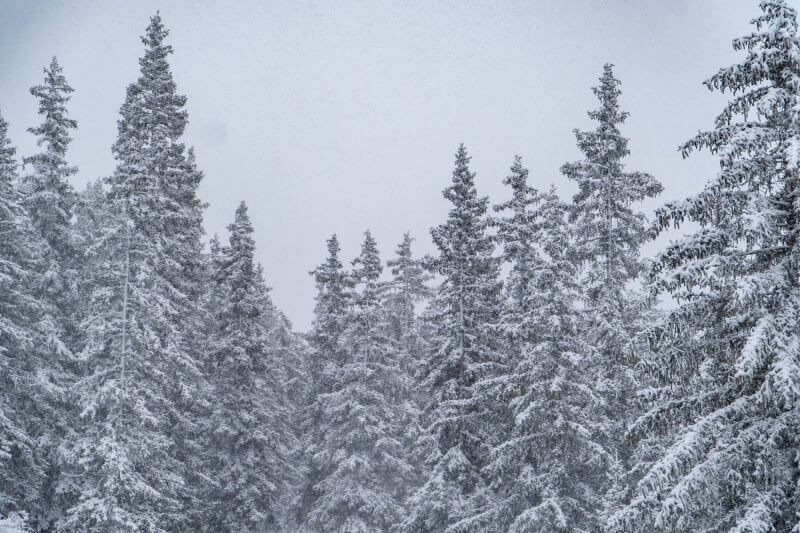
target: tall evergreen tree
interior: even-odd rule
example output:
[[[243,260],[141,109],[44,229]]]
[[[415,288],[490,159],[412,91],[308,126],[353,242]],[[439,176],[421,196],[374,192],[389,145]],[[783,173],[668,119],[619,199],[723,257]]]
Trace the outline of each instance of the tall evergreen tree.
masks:
[[[304,468],[302,484],[296,505],[297,522],[307,523],[312,506],[322,493],[318,484],[330,474],[329,464],[325,459],[326,441],[322,429],[325,422],[325,396],[334,390],[333,378],[339,365],[346,361],[347,352],[342,339],[352,304],[352,280],[344,270],[339,255],[341,246],[335,233],[327,242],[328,258],[311,273],[316,283],[317,291],[312,328],[309,334],[308,373],[311,384],[305,404],[303,447],[303,458]]]
[[[39,284],[40,252],[36,247],[37,239],[33,228],[21,204],[20,196],[16,188],[17,170],[15,151],[8,137],[8,124],[0,115],[0,519],[16,513],[28,513],[39,510],[41,503],[38,496],[44,472],[34,439],[29,435],[27,422],[29,402],[37,400],[30,363],[35,356],[37,343],[42,342],[37,327],[43,311],[41,303],[30,293],[30,288]]]
[[[222,264],[214,279],[225,295],[215,313],[215,330],[212,336],[212,367],[209,378],[213,391],[214,407],[208,430],[210,434],[211,472],[206,473],[214,480],[213,490],[206,501],[210,503],[205,526],[217,531],[261,531],[278,528],[282,515],[280,505],[289,477],[287,420],[280,387],[281,372],[270,346],[264,304],[266,289],[260,281],[260,270],[255,266],[253,231],[246,207],[243,202],[237,209],[234,222],[229,226],[230,244],[223,251]]]
[[[600,526],[597,515],[605,485],[605,469],[610,457],[601,440],[607,422],[597,414],[602,401],[594,392],[587,362],[587,346],[581,337],[582,321],[577,304],[580,298],[577,268],[571,257],[572,235],[566,220],[566,208],[553,189],[542,195],[527,185],[527,173],[518,157],[506,182],[512,189],[512,200],[498,207],[511,211],[498,224],[498,232],[512,265],[509,280],[509,302],[505,320],[515,358],[515,366],[503,380],[503,394],[512,410],[513,427],[507,439],[492,450],[486,470],[498,495],[496,507],[491,514],[504,531],[597,531]]]
[[[38,99],[42,124],[27,130],[37,136],[37,145],[42,150],[22,160],[32,170],[21,179],[22,199],[30,218],[44,244],[41,248],[41,278],[34,290],[35,296],[46,305],[38,326],[42,336],[39,340],[36,359],[31,361],[32,370],[37,375],[38,397],[28,415],[28,431],[35,439],[46,466],[44,483],[37,498],[42,512],[32,516],[37,528],[48,528],[64,510],[60,495],[61,472],[64,460],[59,448],[61,443],[72,439],[74,411],[69,393],[75,378],[73,352],[80,339],[79,320],[81,307],[78,294],[78,249],[72,224],[76,195],[68,179],[78,171],[66,159],[68,145],[71,141],[70,130],[77,128],[77,122],[68,116],[67,106],[72,91],[57,60],[54,56],[48,68],[44,68],[44,82],[30,89],[31,94]]]
[[[503,248],[503,259],[511,267],[505,284],[506,302],[503,311],[502,329],[510,339],[513,351],[519,340],[531,340],[536,323],[532,315],[531,285],[535,279],[536,269],[541,263],[537,239],[541,238],[538,225],[536,206],[541,202],[541,194],[528,184],[528,169],[524,168],[520,156],[516,156],[510,174],[502,182],[511,188],[512,197],[508,201],[495,206],[495,210],[506,214],[494,222],[497,229],[497,237]]]
[[[800,294],[797,255],[800,142],[800,48],[796,10],[782,0],[762,0],[753,33],[733,41],[734,50],[747,52],[744,61],[721,70],[704,83],[710,89],[733,94],[711,130],[700,133],[682,147],[684,154],[703,147],[720,156],[720,171],[698,195],[659,208],[655,228],[658,232],[690,220],[701,227],[670,245],[657,257],[653,271],[657,289],[670,292],[680,304],[661,322],[656,338],[659,349],[646,364],[662,386],[651,391],[654,407],[637,421],[636,432],[666,430],[674,434],[673,443],[638,484],[636,498],[614,518],[617,529],[637,529],[648,523],[661,530],[800,531],[799,461],[800,436],[800,334],[798,329]]]
[[[481,472],[489,452],[500,437],[496,422],[496,404],[479,384],[497,373],[501,358],[494,325],[499,321],[501,286],[499,279],[499,262],[493,255],[494,245],[488,233],[487,198],[478,196],[466,149],[462,143],[457,150],[451,185],[444,190],[444,197],[452,203],[447,221],[430,231],[440,254],[430,261],[430,270],[444,277],[436,296],[435,329],[428,358],[423,369],[429,400],[424,409],[425,439],[429,450],[427,460],[428,475],[423,485],[409,500],[410,513],[402,526],[407,531],[491,531],[497,526],[483,514],[492,508],[492,494]]]
[[[24,175],[25,204],[35,226],[54,252],[57,260],[74,255],[74,241],[70,226],[76,199],[74,190],[68,179],[77,172],[77,168],[69,165],[66,159],[67,148],[71,141],[70,130],[77,129],[77,121],[68,117],[67,104],[73,91],[67,82],[57,58],[53,57],[48,68],[43,69],[45,76],[43,84],[32,87],[30,93],[39,100],[39,113],[44,119],[42,124],[27,130],[38,137],[36,144],[44,150],[24,159],[24,165],[32,165],[32,173]]]
[[[635,204],[659,194],[664,187],[652,176],[644,172],[625,170],[624,160],[630,153],[627,140],[619,130],[629,115],[619,107],[620,83],[614,76],[612,65],[606,63],[598,86],[592,89],[599,101],[599,108],[589,112],[589,117],[596,122],[596,129],[589,131],[575,130],[578,146],[584,155],[584,159],[563,165],[562,172],[580,188],[573,199],[570,219],[575,225],[575,255],[582,268],[581,284],[584,297],[587,341],[594,351],[591,372],[599,377],[595,388],[605,399],[604,415],[612,421],[607,437],[607,446],[620,462],[619,468],[627,472],[630,467],[631,448],[624,436],[627,427],[638,414],[634,396],[638,387],[634,369],[638,356],[646,347],[637,328],[642,325],[639,319],[652,302],[631,283],[643,272],[644,264],[640,256],[640,246],[650,238],[645,215],[635,209]],[[624,497],[616,486],[616,497]]]
[[[342,344],[346,349],[345,359],[328,366],[325,377],[330,380],[331,390],[319,396],[324,415],[319,432],[324,436],[324,444],[314,456],[327,474],[317,485],[318,496],[310,508],[309,523],[319,531],[356,532],[390,531],[404,514],[402,497],[412,470],[406,461],[402,437],[404,422],[401,374],[386,337],[379,279],[382,269],[376,242],[367,231],[360,255],[353,263],[352,280],[356,289],[342,336]]]
[[[32,171],[22,177],[23,202],[35,227],[46,244],[43,255],[45,271],[42,284],[37,291],[41,299],[51,303],[42,323],[46,333],[47,351],[51,354],[44,370],[57,369],[51,376],[54,385],[63,388],[68,380],[62,369],[71,357],[71,349],[77,340],[76,322],[81,319],[78,315],[77,274],[74,267],[77,257],[75,237],[71,222],[77,197],[68,179],[77,172],[77,167],[70,166],[66,158],[67,149],[71,141],[70,130],[77,129],[77,121],[68,117],[67,103],[73,90],[67,82],[57,58],[53,57],[48,68],[44,68],[44,83],[31,88],[29,92],[39,100],[39,113],[43,119],[42,125],[29,128],[29,132],[37,136],[37,145],[43,150],[23,159],[24,165],[31,165]]]
[[[428,284],[433,278],[425,269],[422,261],[413,257],[412,250],[413,239],[407,231],[396,249],[395,257],[387,262],[393,277],[386,285],[382,304],[385,310],[386,322],[385,327],[391,353],[396,362],[398,381],[397,401],[404,404],[402,425],[406,428],[403,440],[409,456],[408,460],[414,469],[414,480],[405,490],[412,491],[418,487],[422,478],[425,448],[419,444],[424,430],[420,425],[422,408],[426,401],[425,389],[419,382],[421,369],[430,348],[427,333],[428,324],[417,314],[416,307],[434,296]]]
[[[87,372],[78,385],[84,426],[71,451],[71,459],[82,486],[78,499],[62,522],[62,527],[109,531],[126,530],[164,530],[182,527],[186,494],[181,454],[195,423],[186,416],[186,409],[202,377],[189,338],[196,333],[193,323],[202,280],[201,217],[203,206],[194,195],[201,175],[186,155],[180,139],[186,124],[185,97],[178,95],[166,58],[173,48],[163,42],[167,34],[159,15],[152,17],[144,37],[145,53],[140,61],[141,77],[128,88],[118,124],[119,136],[112,149],[119,164],[107,182],[110,219],[97,245],[91,250],[95,276],[90,312],[83,325],[88,337],[81,355]]]
[[[407,231],[397,247],[394,258],[386,262],[394,278],[386,286],[384,297],[390,337],[396,345],[395,348],[405,354],[400,356],[406,366],[406,372],[412,376],[424,357],[426,340],[422,337],[421,325],[417,319],[416,306],[434,294],[428,285],[432,277],[425,269],[421,261],[413,257],[412,250],[413,239]]]

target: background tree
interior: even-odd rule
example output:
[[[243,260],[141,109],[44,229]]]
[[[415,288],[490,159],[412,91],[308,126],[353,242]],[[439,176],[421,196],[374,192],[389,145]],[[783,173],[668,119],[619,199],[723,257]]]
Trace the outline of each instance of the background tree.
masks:
[[[292,465],[288,461],[287,420],[279,381],[282,375],[270,346],[264,306],[265,289],[254,261],[255,244],[252,236],[253,230],[244,202],[237,209],[234,222],[229,226],[230,244],[222,250],[222,264],[214,279],[224,297],[215,312],[215,329],[212,338],[212,369],[209,376],[213,391],[213,410],[208,428],[212,458],[208,475],[215,483],[207,500],[210,505],[204,526],[221,531],[264,530],[277,528],[282,517],[280,505]]]
[[[35,367],[30,364],[36,357],[37,346],[42,340],[38,325],[45,307],[29,289],[40,284],[41,246],[38,236],[22,206],[17,184],[17,163],[14,157],[15,151],[8,136],[8,124],[0,115],[0,520],[13,514],[41,514],[43,503],[39,497],[45,466],[34,438],[28,433],[28,420],[31,402],[39,401],[35,379]]]
[[[336,373],[337,367],[347,360],[347,351],[342,339],[346,324],[346,320],[352,305],[352,280],[344,270],[339,258],[340,244],[335,233],[327,242],[328,258],[311,273],[316,282],[318,293],[316,299],[312,328],[308,335],[309,347],[309,356],[308,370],[311,384],[305,406],[303,448],[303,480],[297,502],[296,520],[300,523],[307,523],[313,504],[320,496],[322,488],[317,485],[330,474],[330,464],[326,459],[325,451],[326,447],[324,425],[327,421],[325,417],[325,395],[334,391],[334,382],[332,378]]]
[[[507,439],[492,450],[486,470],[498,494],[496,507],[491,514],[503,531],[596,531],[600,528],[598,513],[605,486],[605,471],[609,455],[602,442],[608,420],[598,416],[601,400],[594,391],[587,358],[589,351],[581,336],[582,318],[577,306],[580,296],[577,267],[571,258],[572,234],[566,220],[566,208],[553,189],[542,196],[526,185],[527,172],[517,159],[507,182],[512,187],[513,199],[505,205],[513,209],[500,223],[500,234],[516,259],[513,283],[526,282],[522,288],[511,285],[520,298],[510,300],[521,315],[513,321],[519,325],[511,329],[518,353],[516,365],[504,381],[503,394],[513,412],[513,427]]]
[[[379,279],[383,268],[378,254],[377,243],[367,230],[359,257],[354,260],[351,277],[355,290],[342,337],[342,344],[347,350],[345,359],[326,366],[325,377],[330,381],[331,390],[319,397],[323,412],[320,431],[324,437],[324,444],[315,456],[315,461],[324,463],[322,470],[329,473],[316,485],[318,495],[309,512],[309,523],[320,531],[362,532],[371,531],[388,531],[404,516],[403,497],[413,469],[407,463],[403,439],[404,423],[409,417],[404,411],[407,406],[402,371],[386,335],[385,318]]]
[[[494,246],[488,233],[487,198],[478,198],[466,148],[461,144],[457,150],[451,185],[444,190],[444,197],[452,203],[447,221],[430,232],[440,255],[430,260],[429,269],[443,277],[436,296],[435,331],[431,340],[430,352],[423,369],[429,399],[424,409],[425,438],[429,452],[426,468],[428,473],[423,485],[409,500],[409,515],[402,525],[406,531],[490,531],[497,525],[482,516],[492,505],[492,494],[481,472],[487,455],[499,437],[494,416],[496,404],[478,383],[495,375],[500,361],[495,325],[499,319],[501,284],[498,279],[499,261],[493,256]]]

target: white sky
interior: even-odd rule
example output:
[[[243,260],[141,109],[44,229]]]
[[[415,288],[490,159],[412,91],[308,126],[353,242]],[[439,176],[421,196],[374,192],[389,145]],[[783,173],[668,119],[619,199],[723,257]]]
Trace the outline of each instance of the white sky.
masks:
[[[593,127],[585,113],[597,105],[591,90],[606,62],[612,62],[623,84],[622,107],[632,114],[623,131],[632,140],[628,168],[649,171],[663,181],[666,190],[661,199],[644,206],[648,212],[664,201],[696,192],[716,170],[716,161],[704,153],[683,161],[675,148],[700,129],[708,128],[725,99],[702,88],[701,81],[736,59],[730,40],[750,31],[749,20],[760,12],[754,0],[685,0],[390,1],[283,2],[139,1],[135,2],[0,0],[0,109],[10,123],[10,134],[21,156],[31,154],[35,142],[25,129],[39,122],[29,87],[42,81],[41,69],[55,53],[75,91],[69,111],[80,124],[68,158],[80,167],[76,187],[111,173],[114,165],[110,151],[126,86],[137,78],[140,38],[151,14],[160,9],[176,53],[170,59],[179,91],[187,95],[190,124],[185,135],[206,175],[200,195],[211,204],[206,214],[206,229],[223,237],[239,200],[247,201],[256,231],[258,254],[277,303],[302,331],[310,325],[315,289],[308,272],[325,258],[325,239],[335,231],[343,244],[343,260],[357,255],[363,230],[370,227],[387,259],[407,229],[417,238],[416,253],[432,252],[428,229],[442,221],[449,207],[440,192],[449,182],[457,143],[466,142],[481,192],[498,202],[507,197],[501,182],[518,152],[531,171],[534,186],[543,188],[554,182],[566,197],[575,190],[558,171],[562,163],[579,158],[572,129]],[[651,254],[662,242],[647,247]]]

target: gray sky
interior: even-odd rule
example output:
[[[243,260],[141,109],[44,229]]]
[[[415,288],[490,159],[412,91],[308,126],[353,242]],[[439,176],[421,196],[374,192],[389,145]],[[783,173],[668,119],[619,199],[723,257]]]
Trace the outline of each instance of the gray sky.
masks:
[[[557,170],[564,162],[579,158],[572,129],[592,127],[585,112],[597,105],[591,90],[606,62],[613,62],[623,85],[622,106],[632,114],[623,132],[632,139],[628,168],[649,171],[662,180],[666,189],[661,199],[644,206],[648,212],[664,201],[696,192],[716,170],[715,159],[703,154],[683,161],[675,147],[709,125],[726,99],[701,87],[701,81],[736,59],[730,39],[750,31],[749,20],[758,14],[757,0],[663,0],[441,1],[283,2],[139,1],[135,2],[0,0],[0,106],[21,156],[31,154],[35,142],[25,128],[38,123],[36,102],[27,89],[42,80],[41,69],[55,53],[75,91],[69,110],[80,125],[68,157],[80,167],[76,187],[111,173],[114,163],[110,150],[126,85],[137,79],[140,38],[151,14],[160,9],[176,53],[169,59],[180,91],[187,95],[190,124],[185,135],[206,175],[200,195],[211,204],[206,215],[206,230],[223,234],[239,201],[247,200],[255,228],[259,255],[276,302],[302,331],[310,325],[315,289],[308,272],[325,258],[325,239],[335,231],[343,244],[343,259],[357,255],[364,228],[372,229],[386,260],[407,229],[417,238],[417,254],[433,251],[428,229],[442,221],[449,207],[439,192],[449,183],[456,144],[466,142],[481,192],[500,202],[508,196],[501,182],[518,152],[531,171],[534,186],[543,188],[554,182],[565,197],[575,190]],[[651,254],[662,242],[647,247]]]

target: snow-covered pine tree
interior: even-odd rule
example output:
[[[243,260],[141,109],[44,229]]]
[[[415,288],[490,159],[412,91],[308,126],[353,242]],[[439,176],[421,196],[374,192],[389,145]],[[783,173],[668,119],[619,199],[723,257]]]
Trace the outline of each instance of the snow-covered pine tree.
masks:
[[[44,282],[38,291],[42,299],[51,303],[51,309],[46,315],[43,324],[47,329],[48,350],[53,354],[53,367],[60,367],[70,356],[72,347],[78,340],[77,323],[81,319],[76,313],[79,305],[76,284],[78,276],[74,267],[77,259],[75,237],[71,222],[77,197],[68,179],[77,172],[77,167],[69,165],[66,156],[68,146],[72,140],[69,131],[77,128],[77,121],[68,117],[67,103],[73,90],[67,82],[57,58],[53,57],[48,68],[44,68],[44,83],[30,88],[31,93],[39,102],[39,113],[44,120],[39,126],[28,128],[29,132],[37,136],[37,145],[43,150],[23,159],[24,166],[31,166],[31,171],[22,177],[23,202],[35,227],[48,246],[44,249],[45,269]]]
[[[353,261],[352,281],[355,287],[352,306],[347,316],[341,342],[346,351],[345,359],[326,366],[325,377],[331,383],[331,390],[318,397],[324,417],[319,431],[324,437],[324,444],[313,457],[326,474],[316,486],[318,496],[309,509],[309,524],[318,531],[345,532],[388,532],[404,515],[403,497],[412,469],[407,463],[403,439],[406,404],[398,397],[403,391],[401,370],[389,346],[381,303],[381,285],[379,281],[382,269],[376,242],[367,230],[359,257]]]
[[[81,355],[87,372],[77,385],[84,424],[71,449],[71,461],[82,486],[77,503],[71,507],[61,523],[62,529],[143,530],[157,531],[181,527],[188,490],[183,481],[185,440],[198,432],[186,411],[202,378],[189,337],[196,335],[197,303],[202,286],[201,216],[203,205],[196,198],[196,188],[201,175],[185,154],[180,138],[186,125],[185,97],[178,95],[166,58],[173,48],[163,42],[167,34],[159,15],[152,17],[144,37],[145,53],[140,61],[141,77],[128,88],[118,124],[118,138],[112,149],[119,165],[108,179],[108,224],[90,253],[94,272],[94,288],[89,314],[82,326],[88,336]]]
[[[39,100],[39,113],[44,119],[41,125],[29,128],[29,132],[37,136],[37,145],[44,149],[40,152],[24,158],[24,164],[32,166],[32,172],[23,177],[23,189],[25,193],[25,204],[35,226],[59,260],[74,255],[74,241],[70,225],[76,198],[74,190],[68,179],[77,172],[77,168],[69,165],[66,159],[67,148],[71,141],[70,130],[77,129],[77,121],[68,117],[67,104],[73,91],[67,82],[57,58],[53,57],[48,68],[43,69],[45,76],[43,84],[32,87],[29,92]]]
[[[530,341],[537,325],[531,317],[532,307],[531,285],[536,274],[535,270],[541,264],[536,239],[540,237],[537,222],[537,213],[535,208],[541,200],[539,192],[528,184],[528,169],[524,168],[520,156],[515,156],[515,160],[511,168],[511,173],[502,182],[511,188],[512,198],[506,202],[496,205],[495,211],[506,214],[498,218],[494,223],[497,229],[497,238],[503,248],[503,258],[510,268],[505,284],[506,302],[503,309],[502,330],[510,338],[510,348],[513,353],[518,346],[518,341]]]
[[[710,131],[701,132],[682,147],[684,155],[703,147],[720,157],[720,171],[700,193],[682,201],[668,203],[657,211],[656,233],[690,220],[701,227],[669,245],[657,258],[653,270],[657,289],[670,292],[679,303],[658,326],[658,351],[645,363],[663,387],[652,389],[653,407],[634,425],[635,432],[667,430],[673,434],[672,444],[638,484],[635,499],[614,517],[617,530],[638,530],[646,524],[664,531],[708,530],[745,532],[800,531],[800,439],[800,316],[798,249],[800,181],[800,47],[796,10],[782,0],[760,1],[761,15],[753,20],[754,32],[732,42],[735,50],[746,52],[743,62],[722,69],[704,83],[710,89],[733,94]]]
[[[205,473],[214,483],[211,493],[203,499],[208,506],[204,526],[216,531],[264,531],[277,529],[282,519],[281,500],[284,496],[290,474],[287,411],[284,406],[280,381],[282,374],[270,345],[264,306],[266,290],[254,261],[255,244],[252,236],[253,230],[245,204],[241,203],[237,209],[234,222],[229,226],[230,244],[222,250],[222,264],[214,279],[223,297],[214,313],[215,328],[212,337],[211,367],[209,375],[214,400],[208,433],[211,471]]]
[[[420,423],[421,410],[427,399],[423,389],[418,382],[421,366],[429,350],[426,326],[422,316],[417,316],[416,307],[433,296],[433,291],[428,285],[432,277],[425,269],[421,260],[414,258],[412,251],[413,239],[407,231],[397,247],[394,258],[386,262],[393,276],[384,289],[383,306],[385,310],[387,334],[392,354],[398,365],[399,388],[397,392],[397,401],[406,404],[402,412],[406,418],[403,422],[405,429],[404,442],[409,455],[408,463],[414,468],[414,480],[407,488],[406,499],[420,484],[425,449],[420,444],[420,438],[423,433]]]
[[[493,256],[494,245],[488,233],[487,198],[478,196],[466,149],[462,143],[457,150],[451,185],[444,190],[444,197],[453,204],[446,222],[430,231],[440,254],[430,260],[429,269],[443,277],[436,296],[433,339],[423,370],[428,399],[423,415],[426,430],[424,438],[429,451],[427,459],[427,475],[423,485],[408,499],[409,515],[401,525],[404,531],[424,532],[492,531],[499,526],[484,514],[493,507],[491,491],[481,472],[489,452],[502,436],[497,425],[495,401],[479,384],[497,373],[501,358],[495,326],[499,319],[502,286],[499,280],[499,260]]]
[[[347,353],[342,338],[352,303],[352,281],[339,259],[340,245],[335,233],[327,242],[328,258],[310,273],[314,278],[317,287],[312,328],[308,335],[309,346],[307,367],[310,384],[307,398],[304,402],[305,412],[303,419],[302,461],[303,479],[296,504],[295,514],[298,523],[307,523],[309,512],[321,493],[317,484],[330,474],[323,454],[326,447],[324,425],[328,421],[325,417],[324,395],[333,391],[333,383],[329,376],[335,375],[337,367],[345,362]]]
[[[79,262],[72,218],[77,197],[68,179],[77,172],[77,168],[69,165],[66,157],[68,145],[71,141],[70,130],[77,128],[77,122],[69,117],[67,107],[73,89],[68,84],[58,61],[54,56],[49,66],[43,69],[45,81],[29,90],[38,101],[42,124],[27,130],[36,136],[40,151],[23,159],[24,165],[31,168],[21,179],[22,202],[44,245],[41,249],[42,262],[40,283],[35,289],[35,296],[46,304],[39,322],[39,328],[43,336],[38,342],[36,368],[39,398],[28,417],[29,433],[37,440],[37,446],[48,464],[45,481],[38,499],[47,516],[33,516],[36,527],[48,527],[63,509],[56,500],[62,460],[57,449],[60,442],[68,439],[74,425],[68,391],[74,381],[72,353],[79,340],[80,303],[77,288],[79,276],[76,267]]]
[[[44,472],[35,442],[27,432],[28,404],[36,399],[36,389],[30,361],[35,359],[36,346],[41,340],[38,330],[38,324],[44,308],[29,290],[39,284],[41,253],[38,237],[21,204],[20,196],[16,188],[17,172],[15,153],[7,134],[8,124],[0,115],[0,520],[15,513],[39,512],[41,503],[38,496]]]
[[[659,194],[664,187],[652,176],[645,172],[625,170],[624,160],[630,153],[627,140],[619,130],[628,116],[619,106],[620,82],[614,76],[612,64],[605,64],[598,86],[592,89],[599,101],[599,108],[589,112],[589,117],[596,122],[596,129],[588,131],[575,130],[578,147],[584,154],[583,159],[561,166],[563,174],[578,185],[578,193],[574,196],[570,217],[575,226],[575,256],[582,268],[581,283],[584,296],[586,337],[595,354],[590,358],[591,372],[597,376],[596,390],[605,400],[604,415],[612,422],[607,436],[609,451],[617,457],[624,471],[628,472],[631,449],[625,437],[626,428],[638,414],[634,399],[638,385],[634,369],[638,355],[645,349],[636,326],[641,326],[640,316],[652,302],[633,284],[645,268],[640,255],[640,246],[650,238],[645,215],[635,209],[635,204]]]
[[[394,278],[386,284],[383,306],[385,306],[388,332],[406,374],[413,378],[427,350],[426,342],[422,334],[422,327],[416,313],[416,305],[433,296],[433,292],[428,285],[432,277],[424,268],[422,261],[414,258],[412,252],[413,239],[407,231],[397,247],[394,258],[386,262]]]
[[[587,373],[587,346],[581,338],[582,322],[577,304],[581,296],[576,265],[571,258],[572,234],[566,219],[566,208],[554,189],[543,195],[527,184],[528,173],[518,156],[505,183],[511,187],[512,199],[496,207],[505,214],[496,223],[505,258],[510,264],[503,324],[513,359],[510,372],[499,380],[502,396],[511,408],[513,427],[507,439],[492,450],[485,472],[497,494],[496,506],[490,513],[504,531],[597,531],[599,527],[597,512],[605,487],[605,471],[609,456],[601,440],[606,421],[598,415],[600,401],[593,390],[592,375]]]

